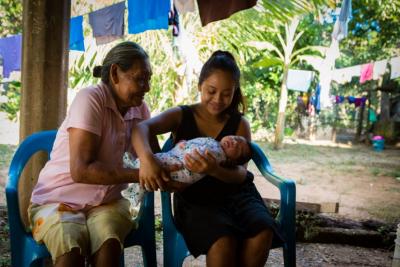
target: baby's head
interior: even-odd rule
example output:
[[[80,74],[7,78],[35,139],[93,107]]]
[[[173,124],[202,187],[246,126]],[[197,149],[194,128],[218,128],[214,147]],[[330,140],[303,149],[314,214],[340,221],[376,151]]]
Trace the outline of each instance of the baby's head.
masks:
[[[242,165],[246,163],[251,159],[252,155],[251,147],[250,146],[249,141],[247,141],[244,137],[235,135],[230,135],[222,138],[220,142],[221,146],[225,153],[227,160],[231,162],[232,164],[237,165]]]

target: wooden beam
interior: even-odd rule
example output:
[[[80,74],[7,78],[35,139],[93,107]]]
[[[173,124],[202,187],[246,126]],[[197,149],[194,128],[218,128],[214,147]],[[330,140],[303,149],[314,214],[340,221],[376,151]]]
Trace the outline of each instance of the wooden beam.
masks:
[[[320,203],[300,202],[296,202],[296,210],[299,211],[306,211],[314,213],[338,213],[339,209],[339,203],[337,202],[326,202]],[[280,200],[276,199],[263,198],[264,202],[267,206],[276,205],[280,205]]]

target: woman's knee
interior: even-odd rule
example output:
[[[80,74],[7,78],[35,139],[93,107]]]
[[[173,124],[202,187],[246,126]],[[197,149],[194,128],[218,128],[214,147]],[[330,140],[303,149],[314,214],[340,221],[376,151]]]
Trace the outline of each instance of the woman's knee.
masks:
[[[255,235],[252,239],[258,245],[262,247],[266,247],[268,249],[270,248],[272,243],[273,237],[273,232],[271,228],[268,228],[264,230]]]
[[[236,238],[231,236],[225,236],[220,238],[215,242],[211,246],[207,253],[207,267],[222,266],[235,266],[237,262],[237,256],[238,242]]]
[[[221,252],[222,254],[224,251],[228,252],[233,251],[237,249],[238,243],[236,238],[232,236],[223,236],[213,243],[209,250],[207,254],[210,252],[217,251]]]
[[[73,248],[68,252],[56,258],[57,259],[53,262],[55,267],[62,266],[73,266],[78,267],[82,266],[83,267],[85,264],[85,257],[82,255],[81,254],[80,248],[74,247],[76,248]]]

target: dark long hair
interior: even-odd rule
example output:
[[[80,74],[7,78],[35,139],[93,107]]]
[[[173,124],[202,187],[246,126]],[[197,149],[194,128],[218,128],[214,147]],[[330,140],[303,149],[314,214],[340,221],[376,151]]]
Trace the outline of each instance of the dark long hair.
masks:
[[[221,70],[230,73],[235,83],[235,89],[233,98],[231,103],[229,107],[223,112],[224,114],[235,113],[239,113],[244,114],[246,109],[246,105],[244,96],[242,94],[240,86],[240,70],[233,56],[230,52],[218,50],[213,53],[203,66],[200,73],[199,82],[199,86],[216,70]]]
[[[109,84],[109,80],[110,70],[112,64],[116,64],[120,67],[122,71],[126,71],[131,68],[136,60],[147,60],[148,56],[142,47],[134,42],[127,41],[118,44],[109,51],[103,61],[102,66],[98,66],[94,67],[93,72],[93,76],[100,78],[104,83]]]

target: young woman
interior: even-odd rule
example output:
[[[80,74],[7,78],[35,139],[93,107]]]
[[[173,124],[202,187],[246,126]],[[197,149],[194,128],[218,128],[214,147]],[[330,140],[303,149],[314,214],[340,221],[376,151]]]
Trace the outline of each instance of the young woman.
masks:
[[[201,254],[207,254],[207,266],[264,266],[266,261],[274,234],[279,237],[276,226],[253,183],[253,175],[247,171],[245,165],[229,168],[225,168],[216,163],[216,159],[209,153],[200,154],[198,151],[185,157],[185,167],[194,172],[207,174],[206,177],[180,191],[174,195],[174,213],[177,226],[184,238],[192,255],[196,257]],[[149,140],[155,135],[171,132],[175,143],[199,137],[211,137],[219,141],[226,135],[239,135],[250,141],[251,137],[249,122],[242,116],[244,109],[244,102],[240,88],[240,71],[233,57],[229,52],[216,51],[203,66],[199,80],[200,102],[192,105],[172,108],[149,120],[139,123],[133,135],[133,143],[141,162],[139,177],[141,185],[147,189],[156,190],[162,186],[162,182],[168,180],[168,173],[162,169],[161,165],[155,158],[150,146]]]

